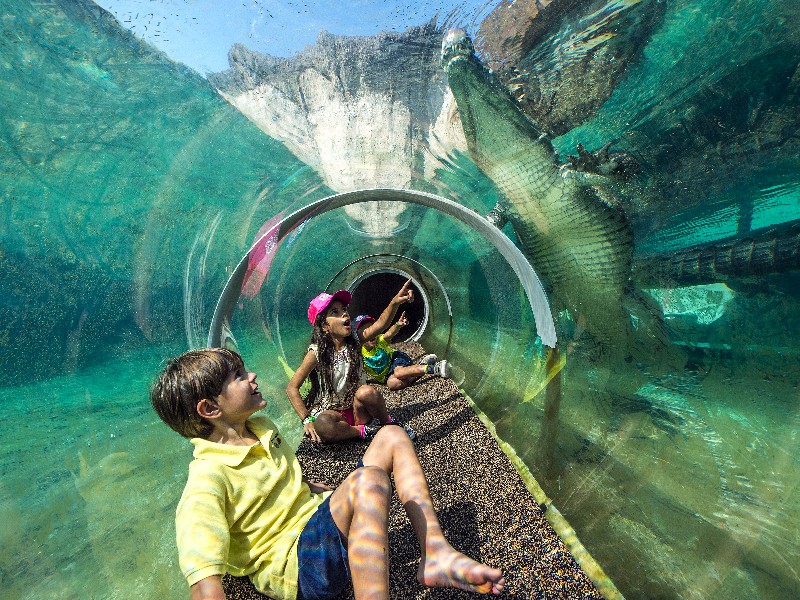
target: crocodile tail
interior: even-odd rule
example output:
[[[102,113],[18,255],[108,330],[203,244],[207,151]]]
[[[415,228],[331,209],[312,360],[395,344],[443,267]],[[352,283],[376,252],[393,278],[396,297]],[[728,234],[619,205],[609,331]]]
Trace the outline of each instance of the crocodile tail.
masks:
[[[634,260],[633,267],[634,280],[640,287],[661,287],[669,285],[686,285],[728,281],[735,278],[761,276],[800,269],[800,220],[758,230],[745,237],[728,238],[708,244],[698,244],[676,252],[651,255]]]

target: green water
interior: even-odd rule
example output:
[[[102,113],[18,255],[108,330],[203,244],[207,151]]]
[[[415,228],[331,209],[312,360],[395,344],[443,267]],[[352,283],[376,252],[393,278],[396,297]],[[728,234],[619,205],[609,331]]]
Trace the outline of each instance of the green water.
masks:
[[[2,503],[4,549],[2,564],[5,598],[179,597],[182,587],[174,551],[174,527],[171,522],[191,452],[179,437],[168,435],[153,416],[146,396],[150,372],[157,367],[165,348],[129,354],[124,361],[86,369],[78,374],[2,390],[3,403],[11,409],[4,420]]]
[[[78,374],[2,390],[2,402],[10,409],[5,413],[0,509],[3,520],[3,557],[0,565],[7,598],[179,598],[186,592],[177,563],[174,539],[174,512],[191,458],[191,445],[162,425],[150,407],[147,394],[151,378],[165,357],[180,351],[180,347],[162,346],[127,354],[123,360],[81,370]],[[288,404],[282,397],[280,403],[271,401],[265,412],[291,432],[291,424],[281,416]],[[274,385],[262,384],[274,399]]]
[[[225,102],[202,77],[138,41],[92,2],[4,0],[0,41],[0,343],[2,351],[0,490],[3,598],[174,598],[187,596],[177,565],[173,517],[190,457],[190,445],[159,422],[149,405],[147,389],[163,358],[204,342],[221,288],[265,222],[331,194],[321,177]],[[397,218],[404,228],[385,238],[364,236],[352,214],[340,208],[304,223],[281,243],[261,292],[252,300],[241,299],[230,323],[230,335],[259,379],[271,415],[294,444],[301,433],[283,392],[287,379],[282,361],[296,367],[308,342],[307,301],[324,286],[344,287],[370,268],[393,267],[415,277],[429,297],[429,322],[419,341],[464,372],[463,388],[492,420],[626,598],[800,598],[800,345],[800,281],[796,270],[704,285],[637,289],[655,300],[669,328],[670,349],[647,348],[629,362],[609,364],[596,356],[569,315],[558,314],[562,408],[556,422],[545,420],[545,356],[526,297],[514,272],[491,244],[450,216],[420,206],[402,205]],[[800,154],[796,143],[800,9],[791,1],[643,2],[592,3],[589,16],[566,12],[557,34],[540,42],[537,67],[550,78],[587,53],[600,22],[633,27],[647,15],[653,30],[637,58],[593,117],[553,141],[565,153],[581,141],[593,149],[608,141],[637,155],[651,195],[627,200],[638,254],[668,251],[799,218]],[[411,187],[439,193],[485,215],[498,194],[464,154],[455,153]],[[549,428],[555,444],[545,448],[542,433]]]
[[[468,379],[503,438],[516,441],[515,448],[620,588],[638,589],[633,597],[656,597],[668,589],[677,597],[716,598],[785,598],[794,593],[797,525],[800,514],[797,447],[800,425],[797,401],[798,376],[788,377],[778,368],[753,369],[731,362],[716,364],[708,372],[654,377],[635,369],[614,376],[569,356],[562,372],[564,392],[558,454],[567,464],[554,478],[541,471],[537,442],[543,410],[543,394],[531,395],[542,374],[538,355],[520,363],[496,362],[491,372],[480,372],[484,385],[474,383],[475,354],[454,351],[449,358],[474,377]],[[128,354],[123,360],[85,369],[77,374],[2,390],[2,402],[6,407],[0,499],[5,554],[1,566],[8,598],[179,597],[185,592],[176,561],[173,516],[191,453],[190,446],[160,423],[148,405],[147,388],[162,359],[181,349],[164,346]],[[278,352],[265,344],[250,362],[269,401],[267,410],[296,444],[301,431],[282,391],[287,379],[270,355]],[[481,352],[487,343],[484,323],[468,323],[463,341]],[[521,346],[514,332],[501,332],[494,341],[505,353]],[[287,358],[296,361],[306,341],[305,333],[285,341],[292,351]],[[639,566],[634,572],[614,571],[620,561]],[[500,378],[515,385],[503,388],[485,384]]]

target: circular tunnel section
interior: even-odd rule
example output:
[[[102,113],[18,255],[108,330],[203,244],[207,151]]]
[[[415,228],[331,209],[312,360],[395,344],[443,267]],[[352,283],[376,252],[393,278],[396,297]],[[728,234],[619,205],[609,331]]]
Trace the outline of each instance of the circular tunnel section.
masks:
[[[307,353],[312,329],[307,317],[308,302],[322,291],[349,290],[353,295],[350,311],[351,319],[363,313],[377,318],[409,277],[416,301],[399,306],[397,316],[404,311],[409,322],[394,338],[396,342],[413,341],[450,363],[454,373],[458,373],[457,385],[496,416],[496,422],[516,414],[512,408],[521,406],[535,413],[534,400],[547,376],[543,347],[554,340],[552,320],[545,294],[526,259],[506,236],[475,211],[430,193],[387,189],[349,192],[319,200],[261,228],[263,232],[234,270],[218,302],[209,336],[209,345],[226,345],[239,349],[250,369],[260,374],[260,389],[273,400],[267,411],[276,422],[296,429],[296,415],[285,400],[284,387]],[[343,209],[351,204],[378,200],[410,205],[408,212],[414,220],[413,226],[381,239],[354,234]],[[526,423],[537,421],[532,413]]]

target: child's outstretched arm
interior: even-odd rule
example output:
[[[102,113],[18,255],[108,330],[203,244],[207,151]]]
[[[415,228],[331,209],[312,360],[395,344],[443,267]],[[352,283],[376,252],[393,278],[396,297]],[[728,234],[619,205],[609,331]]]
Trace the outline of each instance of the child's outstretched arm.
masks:
[[[397,321],[384,333],[384,338],[387,342],[391,342],[394,337],[404,326],[408,324],[408,321],[405,315],[405,312],[402,312],[399,317]]]
[[[394,317],[399,306],[405,302],[412,303],[414,299],[413,290],[409,289],[412,280],[409,278],[401,288],[397,294],[393,297],[389,304],[376,321],[366,328],[359,334],[361,342],[369,341],[385,330]]]
[[[313,421],[305,422],[311,416],[304,403],[300,393],[300,387],[317,365],[317,361],[315,353],[310,349],[290,380],[285,390],[287,396],[294,409],[303,423],[304,434],[315,442],[321,441],[314,427]]]

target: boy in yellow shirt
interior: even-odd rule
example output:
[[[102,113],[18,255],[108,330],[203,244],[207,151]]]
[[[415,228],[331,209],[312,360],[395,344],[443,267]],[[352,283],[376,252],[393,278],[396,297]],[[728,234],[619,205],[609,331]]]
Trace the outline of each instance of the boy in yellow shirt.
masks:
[[[192,600],[225,599],[220,577],[225,573],[248,577],[263,594],[281,600],[322,600],[339,595],[351,578],[356,598],[389,599],[388,546],[388,516],[393,476],[396,489],[419,541],[422,559],[416,576],[421,585],[456,588],[484,594],[500,594],[505,586],[502,573],[455,550],[445,539],[432,505],[425,478],[408,435],[400,427],[386,426],[378,431],[358,467],[333,492],[325,485],[304,480],[295,456],[269,418],[253,415],[267,405],[257,386],[255,373],[246,371],[240,355],[224,348],[189,351],[168,362],[151,389],[151,403],[162,420],[196,446],[188,480],[176,512],[177,543],[181,568],[191,588]]]

